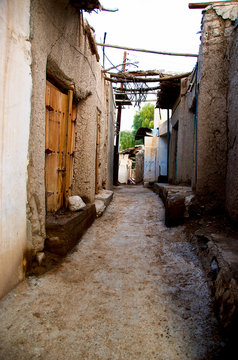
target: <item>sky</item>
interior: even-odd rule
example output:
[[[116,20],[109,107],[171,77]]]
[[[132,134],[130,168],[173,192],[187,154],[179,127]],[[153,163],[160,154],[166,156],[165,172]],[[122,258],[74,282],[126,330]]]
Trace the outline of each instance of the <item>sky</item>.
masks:
[[[111,9],[118,9],[118,12],[94,12],[84,15],[95,31],[96,42],[102,43],[106,31],[106,44],[110,44],[135,48],[141,48],[150,50],[197,54],[199,50],[202,13],[202,9],[188,9],[189,2],[199,2],[194,0],[101,0],[100,2],[104,8]],[[153,54],[149,54],[138,52],[128,51],[127,54],[129,61],[137,64],[138,68],[132,65],[128,66],[126,70],[163,70],[166,72],[187,72],[192,70],[196,62],[196,58],[180,57]],[[109,68],[113,65],[118,65],[122,63],[124,50],[105,48],[105,53],[109,60],[105,59],[105,68]],[[122,110],[121,130],[131,130],[134,115],[138,107],[130,106]],[[101,47],[98,47],[101,64],[103,59]],[[150,100],[155,99],[156,95],[150,95]],[[154,82],[152,86],[157,86]]]

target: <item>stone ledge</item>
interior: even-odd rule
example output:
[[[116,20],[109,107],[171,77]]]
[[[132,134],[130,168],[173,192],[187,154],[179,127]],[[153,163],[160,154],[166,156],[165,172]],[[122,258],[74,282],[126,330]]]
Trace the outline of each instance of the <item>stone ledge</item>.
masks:
[[[98,217],[102,215],[106,208],[110,203],[113,197],[113,191],[109,190],[100,190],[98,194],[95,195],[95,196],[96,216]]]
[[[193,249],[197,254],[201,262],[208,279],[208,283],[212,292],[214,304],[214,308],[219,321],[223,328],[228,343],[233,347],[238,328],[238,234],[223,232],[221,230],[214,232],[202,228],[194,232],[189,231],[189,240],[194,245]]]
[[[96,217],[96,211],[95,206],[93,203],[92,205],[88,205],[83,209],[77,212],[72,212],[68,211],[64,213],[56,214],[47,214],[46,219],[46,231],[47,237],[45,243],[45,250],[52,253],[63,256],[65,255],[79,242],[80,238],[93,222]]]
[[[193,198],[195,196],[191,188],[192,187],[185,186],[173,185],[161,183],[154,183],[153,191],[157,193],[161,198],[164,204],[165,208],[165,222],[166,226],[171,227],[169,226],[174,226],[184,223],[185,219],[189,217],[189,207]]]

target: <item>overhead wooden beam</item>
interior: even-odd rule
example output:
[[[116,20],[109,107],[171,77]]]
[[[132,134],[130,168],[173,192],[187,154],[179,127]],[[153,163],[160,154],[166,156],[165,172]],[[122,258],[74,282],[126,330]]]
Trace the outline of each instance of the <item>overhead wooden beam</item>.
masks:
[[[160,86],[156,86],[156,87],[143,88],[139,89],[132,89],[122,88],[124,89],[118,88],[114,88],[115,91],[121,91],[127,93],[129,92],[134,93],[138,92],[139,93],[147,92],[157,90],[161,89],[160,88]]]
[[[154,92],[150,91],[152,92],[146,92],[147,96],[148,94],[151,95],[157,95],[157,92],[153,91]],[[121,93],[116,91],[115,94],[116,95],[125,95],[125,92],[121,92]],[[135,94],[135,92],[132,92],[128,91],[127,94],[129,93],[129,95]],[[141,93],[141,91],[139,92],[138,90],[138,93]],[[131,89],[134,90],[136,89]]]
[[[189,8],[192,9],[203,9],[210,5],[212,5],[218,3],[222,4],[232,2],[238,2],[238,0],[235,0],[231,1],[218,1],[197,3],[189,3]]]
[[[166,52],[150,50],[127,47],[123,46],[113,45],[107,44],[97,43],[98,46],[107,47],[113,48],[126,50],[133,51],[149,53],[157,54],[162,55],[176,56],[189,57],[198,57],[198,55],[197,54],[181,53]]]
[[[107,75],[111,75],[113,77],[130,78],[134,78],[136,76],[154,76],[163,75],[162,72],[158,71],[143,71],[125,72],[115,73],[107,71],[103,71],[107,73]]]
[[[120,83],[135,82],[139,82],[143,83],[150,82],[159,82],[160,80],[161,79],[149,78],[121,78],[115,79],[107,77],[105,77],[105,80],[109,81],[113,83]]]
[[[134,76],[149,76],[147,75],[151,76],[158,75],[163,75],[163,71],[161,70],[149,70],[145,71],[141,70],[136,71],[136,70],[134,71],[126,72],[126,74]]]
[[[166,81],[179,79],[187,77],[192,73],[190,72],[182,74],[167,77],[153,78],[141,78],[135,77],[131,79],[131,78],[126,79],[124,78],[120,78],[116,79],[116,80],[111,78],[105,77],[105,79],[111,82],[117,83],[118,82],[124,83],[127,82],[162,82]]]
[[[101,11],[112,12],[116,12],[120,10],[118,9],[107,9],[103,7],[102,6]]]

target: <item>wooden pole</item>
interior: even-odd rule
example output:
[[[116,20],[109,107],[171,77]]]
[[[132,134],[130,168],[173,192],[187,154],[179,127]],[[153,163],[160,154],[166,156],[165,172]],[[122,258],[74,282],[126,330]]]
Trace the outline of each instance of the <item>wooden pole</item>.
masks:
[[[147,78],[131,77],[131,76],[127,78],[123,77],[118,77],[118,79],[114,79],[107,77],[105,77],[105,79],[111,82],[115,83],[120,82],[120,83],[131,82],[162,82],[166,81],[179,79],[187,77],[192,73],[190,72],[183,74],[165,77],[155,78]],[[116,74],[117,77],[120,74]]]
[[[114,66],[104,70],[101,71],[104,73],[106,73],[111,74],[109,72],[110,70],[118,68],[118,67],[123,65],[123,64],[123,63],[116,66]],[[135,63],[129,62],[128,61],[125,65],[133,65],[137,67],[138,67]]]
[[[116,79],[117,78],[112,79],[114,78],[105,77],[105,80],[107,80],[114,83],[118,83],[135,82],[158,82],[161,80],[158,78],[144,78],[128,77],[119,77]]]
[[[98,46],[109,47],[113,48],[126,50],[133,51],[149,53],[157,54],[162,55],[176,56],[189,57],[198,57],[198,55],[197,54],[181,53],[166,52],[150,50],[126,47],[124,46],[120,46],[107,44],[97,43]]]
[[[140,92],[138,93],[143,92],[145,92],[153,90],[159,90],[160,88],[160,86],[158,86],[154,87],[137,89],[132,89],[122,88],[124,89],[118,88],[114,88],[115,91],[128,92]]]
[[[119,184],[118,181],[119,163],[119,153],[120,133],[121,119],[122,105],[120,104],[118,105],[117,122],[116,143],[114,151],[114,173],[113,175],[114,185],[118,185]],[[124,55],[122,68],[123,72],[125,72],[126,60],[127,53],[125,50]],[[121,89],[123,89],[123,82],[121,85]]]
[[[103,46],[103,70],[105,67],[105,49]],[[107,32],[104,32],[104,38],[103,42],[104,44],[106,40]]]
[[[234,2],[238,2],[238,0],[233,0],[229,1],[220,1],[210,2],[194,3],[189,3],[189,9],[203,9],[210,5],[219,4],[223,5],[222,4]]]
[[[158,70],[153,70],[141,71],[143,70],[137,71],[127,72],[121,73],[123,72],[117,73],[115,73],[108,71],[112,69],[109,69],[102,72],[107,73],[107,75],[112,75],[117,77],[121,76],[129,76],[133,77],[138,76],[149,76],[147,75],[154,76],[163,75],[163,72]]]

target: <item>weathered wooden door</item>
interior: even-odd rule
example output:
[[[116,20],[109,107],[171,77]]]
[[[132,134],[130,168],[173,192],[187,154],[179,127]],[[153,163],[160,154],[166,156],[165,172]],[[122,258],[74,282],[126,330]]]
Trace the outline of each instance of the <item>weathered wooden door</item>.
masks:
[[[69,197],[71,192],[73,165],[74,139],[74,127],[76,115],[76,109],[73,109],[73,90],[69,90],[66,94],[62,92],[47,80],[46,89],[46,116],[45,159],[45,174],[46,196],[46,207],[47,211],[56,211],[61,208],[67,206]]]

